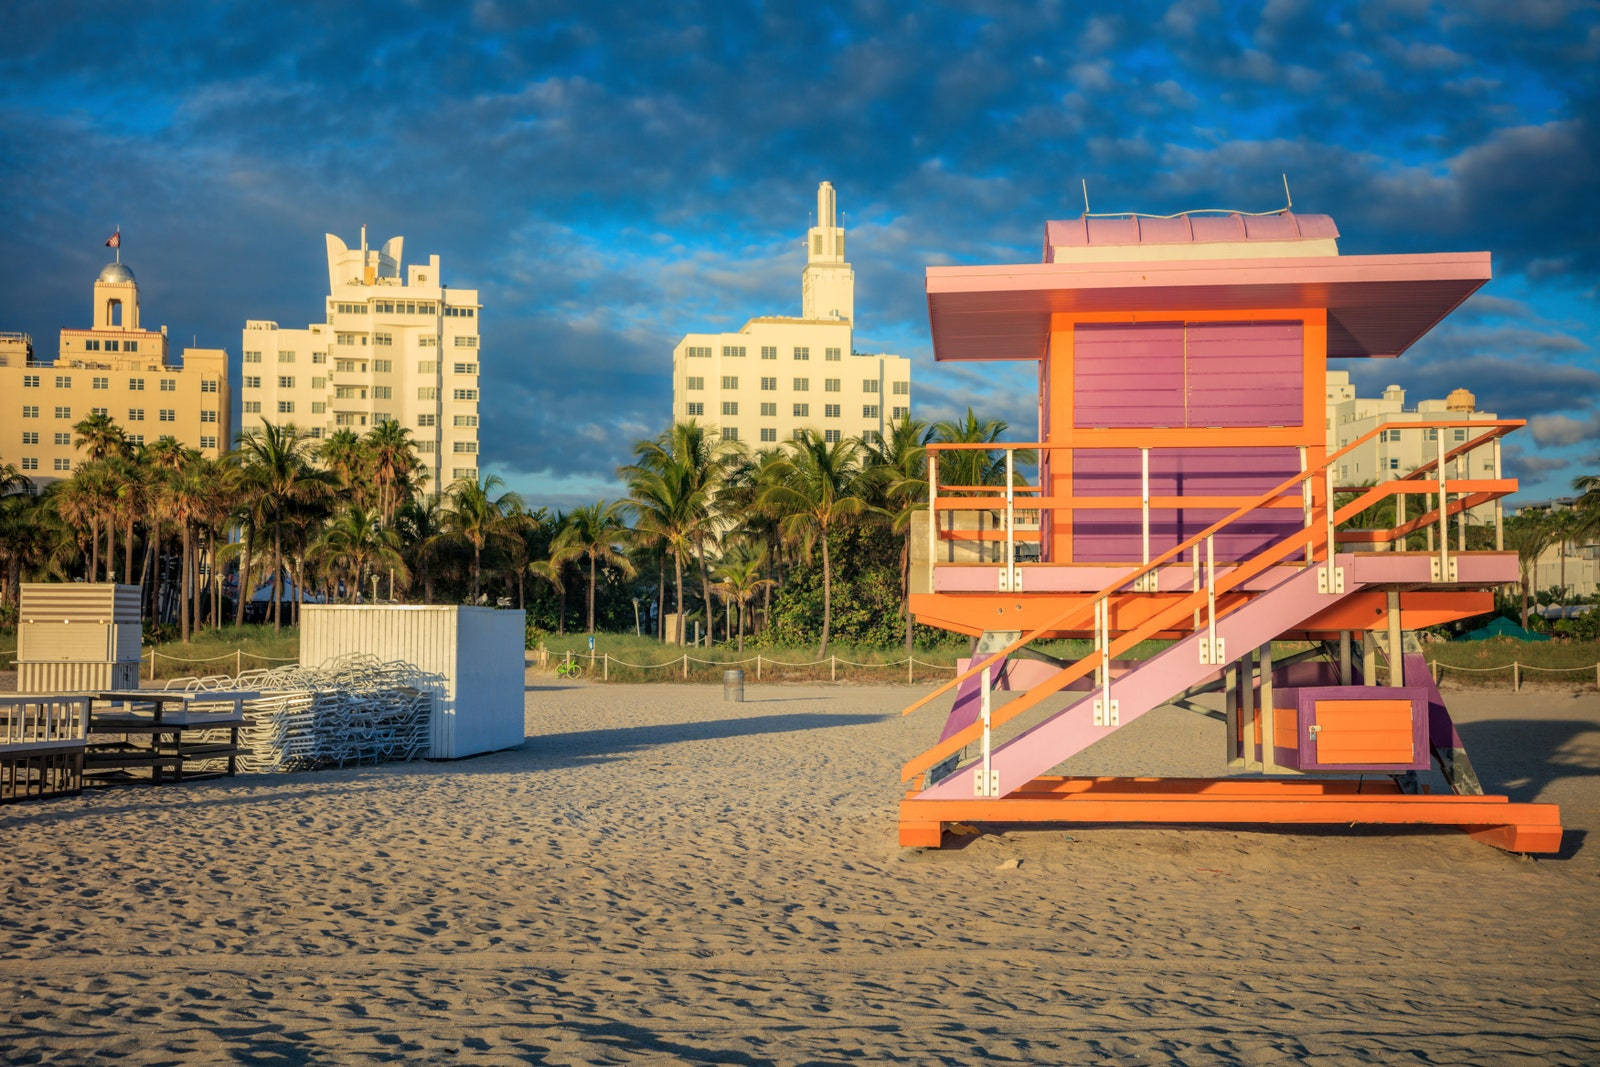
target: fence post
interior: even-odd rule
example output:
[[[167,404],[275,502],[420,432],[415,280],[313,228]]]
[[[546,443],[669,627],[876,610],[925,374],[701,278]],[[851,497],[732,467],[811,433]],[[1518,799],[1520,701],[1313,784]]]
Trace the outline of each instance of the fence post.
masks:
[[[1520,666],[1517,661],[1513,661],[1513,692],[1520,691]]]
[[[152,648],[149,654],[150,662],[148,678],[153,681],[155,676],[155,661],[156,653],[154,648]]]
[[[1441,667],[1439,661],[1435,660],[1432,664],[1432,668],[1433,678],[1436,686],[1441,676]]]
[[[914,682],[914,656],[908,656],[908,676],[907,680],[909,685]]]
[[[759,652],[756,658],[756,678],[759,682],[762,677],[762,658]],[[1597,666],[1597,684],[1600,684],[1600,666]]]
[[[837,659],[836,655],[830,656],[830,681],[836,682],[836,667]]]
[[[236,649],[236,672],[235,677],[242,673],[242,649]]]
[[[689,669],[687,652],[683,656],[682,664],[683,678],[686,682],[688,678]]]
[[[609,653],[605,653],[603,656],[603,680],[608,681],[609,679]]]
[[[1600,690],[1600,663],[1596,663],[1596,684],[1597,690]]]

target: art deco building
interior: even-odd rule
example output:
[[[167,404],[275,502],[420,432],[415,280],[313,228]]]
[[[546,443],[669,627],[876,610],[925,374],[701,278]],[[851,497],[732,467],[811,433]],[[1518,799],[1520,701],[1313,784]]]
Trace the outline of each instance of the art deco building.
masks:
[[[809,427],[833,442],[849,436],[875,441],[910,410],[910,363],[905,357],[860,353],[853,350],[854,274],[845,257],[845,231],[837,224],[835,193],[831,183],[822,182],[817,193],[817,223],[808,233],[806,265],[802,277],[802,313],[800,317],[763,316],[751,319],[736,333],[688,333],[673,352],[673,418],[719,427],[722,437],[747,443],[752,449],[771,448]]]
[[[65,328],[60,331],[58,353],[53,361],[42,361],[35,352],[31,337],[18,333],[0,334],[0,461],[13,463],[38,486],[69,475],[84,456],[74,446],[74,425],[92,414],[104,414],[121,427],[134,444],[152,443],[167,435],[213,459],[231,446],[230,395],[225,350],[185,347],[179,362],[172,361],[166,327],[151,331],[142,325],[138,282],[119,260],[106,266],[93,284],[92,324],[88,329]]]
[[[376,250],[367,247],[364,227],[360,247],[352,250],[337,236],[326,234],[329,290],[324,320],[300,329],[284,329],[271,320],[247,320],[242,336],[242,422],[246,429],[265,423],[293,424],[312,437],[323,438],[342,428],[362,434],[382,420],[393,419],[409,429],[428,474],[428,490],[439,493],[459,478],[477,478],[479,446],[480,305],[477,290],[445,287],[438,257],[402,268],[403,237],[393,237]]]

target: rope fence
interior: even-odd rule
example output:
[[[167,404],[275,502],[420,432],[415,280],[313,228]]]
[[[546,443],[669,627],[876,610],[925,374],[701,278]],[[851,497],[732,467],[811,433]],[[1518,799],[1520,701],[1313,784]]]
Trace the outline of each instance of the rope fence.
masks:
[[[1471,674],[1496,674],[1510,670],[1513,691],[1519,691],[1523,680],[1523,671],[1532,671],[1553,674],[1593,673],[1596,687],[1600,691],[1600,662],[1590,666],[1554,667],[1546,667],[1514,661],[1510,664],[1485,667],[1471,667],[1445,664],[1435,661],[1431,665],[1436,683],[1440,681],[1446,672],[1465,672]]]
[[[755,681],[763,681],[767,672],[820,667],[827,663],[829,681],[838,681],[840,667],[871,671],[884,671],[905,666],[907,682],[914,682],[918,666],[932,671],[957,671],[955,666],[922,661],[913,656],[879,663],[860,662],[836,656],[831,656],[805,661],[790,661],[763,655],[732,660],[709,660],[684,654],[659,663],[635,663],[604,652],[575,653],[568,651],[562,657],[562,662],[569,665],[581,660],[588,660],[588,672],[592,674],[598,669],[602,680],[609,681],[612,666],[647,672],[657,670],[676,670],[681,680],[688,681],[691,675],[691,664],[726,670],[740,668],[753,664]],[[539,652],[542,666],[547,666],[551,654],[541,646]]]

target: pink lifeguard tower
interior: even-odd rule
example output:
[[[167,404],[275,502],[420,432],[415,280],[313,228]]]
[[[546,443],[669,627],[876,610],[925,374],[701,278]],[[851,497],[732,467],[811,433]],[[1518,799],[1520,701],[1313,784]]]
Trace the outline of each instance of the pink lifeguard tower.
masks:
[[[1461,827],[1484,842],[1517,852],[1557,852],[1563,836],[1557,807],[1485,796],[1423,656],[1407,649],[1407,632],[1491,611],[1492,587],[1517,579],[1517,555],[1503,550],[1500,499],[1517,487],[1501,474],[1500,439],[1522,421],[1445,418],[1385,424],[1330,455],[1324,379],[1329,358],[1396,358],[1491,277],[1488,252],[1340,256],[1331,217],[1284,212],[1092,217],[1046,223],[1042,263],[928,268],[926,283],[936,360],[1030,360],[1038,365],[1039,440],[1004,444],[930,445],[927,547],[910,604],[918,621],[978,638],[972,663],[906,713],[953,692],[955,702],[936,743],[903,766],[900,844],[937,848],[950,823],[1428,824]],[[1228,776],[1211,779],[1062,777],[1051,770],[1154,708],[1220,691]],[[1382,472],[1376,485],[1337,486],[1338,461],[1376,436],[1422,439],[1424,463]],[[941,484],[942,457],[967,448],[985,452],[1000,484]],[[1094,651],[1074,661],[1044,656],[1029,646],[1054,638],[1090,638]],[[1391,499],[1393,521],[1353,528],[1356,517]],[[1122,659],[1141,641],[1166,638],[1173,643],[1144,661]],[[1449,792],[1432,791],[1416,774],[1437,765]],[[1025,691],[1000,705],[989,695],[1000,685]]]

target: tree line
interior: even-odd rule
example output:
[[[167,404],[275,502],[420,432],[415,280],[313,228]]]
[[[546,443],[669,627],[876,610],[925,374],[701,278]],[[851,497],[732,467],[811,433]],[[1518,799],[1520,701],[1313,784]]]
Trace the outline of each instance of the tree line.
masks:
[[[434,493],[409,430],[388,419],[361,435],[344,428],[325,438],[310,438],[291,424],[266,423],[240,434],[233,450],[211,459],[169,437],[138,445],[105,414],[77,422],[73,444],[82,457],[71,475],[39,490],[15,467],[0,463],[0,622],[15,616],[19,582],[27,580],[118,581],[141,586],[146,619],[168,620],[184,641],[196,630],[243,623],[250,614],[281,628],[307,598],[345,602],[495,603],[526,608],[533,626],[550,631],[640,628],[648,617],[656,636],[683,644],[692,618],[708,639],[744,643],[747,635],[826,647],[841,633],[855,643],[910,642],[914,633],[908,610],[911,518],[927,501],[925,446],[932,441],[995,442],[1008,427],[968,411],[965,419],[931,424],[905,417],[880,440],[834,439],[807,430],[775,449],[753,453],[695,421],[678,423],[633,447],[632,461],[617,470],[627,496],[564,510],[529,506],[494,475],[462,480]],[[941,471],[941,479],[967,485],[994,484],[1004,466],[982,450],[949,454],[942,461],[971,469]]]

